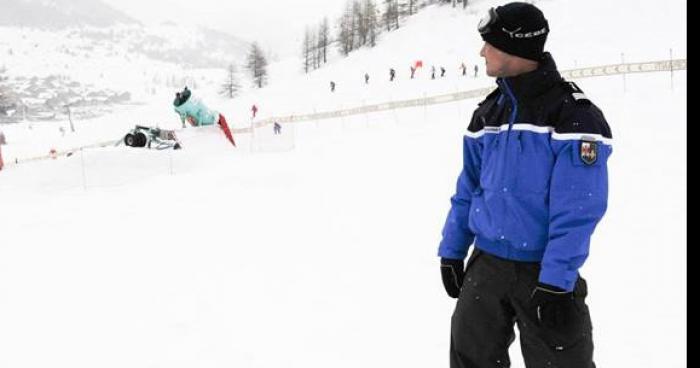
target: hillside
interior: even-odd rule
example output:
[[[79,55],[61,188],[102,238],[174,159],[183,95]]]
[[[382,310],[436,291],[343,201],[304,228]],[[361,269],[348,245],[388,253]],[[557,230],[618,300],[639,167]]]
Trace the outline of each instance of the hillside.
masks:
[[[206,76],[217,75],[211,70],[222,69],[231,63],[242,63],[249,44],[231,35],[205,28],[168,22],[157,25],[143,25],[121,14],[98,1],[89,0],[79,1],[44,1],[8,0],[7,7],[23,17],[11,17],[0,22],[0,74],[8,79],[1,82],[10,93],[15,102],[17,115],[0,117],[0,121],[37,120],[45,119],[54,120],[65,118],[65,105],[75,106],[79,117],[88,118],[105,114],[114,103],[143,102],[163,88],[170,88],[200,82],[207,83]],[[61,22],[62,17],[71,18],[71,23]],[[52,22],[36,21],[48,17]],[[23,24],[11,20],[23,19]],[[24,17],[24,11],[33,15]]]
[[[448,367],[450,317],[456,305],[444,292],[436,252],[455,183],[463,164],[463,136],[477,99],[283,125],[281,139],[292,140],[292,146],[260,152],[250,147],[266,131],[237,135],[238,148],[232,148],[215,126],[177,131],[184,149],[162,151],[113,146],[83,149],[68,157],[11,165],[0,173],[0,362],[2,368],[72,367],[269,368]],[[590,78],[575,81],[603,112],[613,131],[613,153],[609,161],[609,207],[593,238],[590,256],[581,272],[590,286],[587,301],[592,314],[596,364],[601,367],[687,368],[687,71]],[[249,127],[251,103],[260,106],[259,118],[361,106],[367,103],[435,95],[493,85],[493,78],[457,74],[461,62],[484,67],[478,55],[481,42],[475,28],[481,11],[496,2],[474,1],[474,14],[455,13],[448,7],[431,7],[407,21],[400,30],[383,35],[377,48],[361,50],[307,75],[301,72],[298,58],[272,64],[269,87],[246,91],[233,101],[216,95],[217,78],[191,88],[211,107],[223,113],[234,128]],[[616,63],[623,52],[629,62],[667,58],[670,47],[677,57],[686,57],[685,2],[674,0],[661,5],[655,1],[538,1],[554,27],[548,47],[562,68]],[[142,94],[144,104],[124,107],[101,117],[76,121],[76,134],[59,134],[66,121],[2,125],[9,144],[2,147],[6,160],[123,136],[136,123],[179,129],[179,120],[172,110],[173,87],[164,86],[154,94]],[[119,58],[104,57],[87,75],[108,71],[100,85],[129,85],[118,72]],[[511,347],[512,368],[524,367],[517,341]],[[426,68],[445,65],[447,76],[432,81]],[[426,67],[411,81],[408,67],[419,58]],[[397,68],[397,81],[388,82],[388,69]],[[328,81],[337,81],[337,90],[331,94]],[[364,85],[364,72],[371,74],[370,84]]]
[[[3,0],[1,5],[0,20],[0,26],[23,27],[36,28],[54,30],[82,25],[100,27],[107,27],[119,24],[137,24],[136,20],[98,0]]]

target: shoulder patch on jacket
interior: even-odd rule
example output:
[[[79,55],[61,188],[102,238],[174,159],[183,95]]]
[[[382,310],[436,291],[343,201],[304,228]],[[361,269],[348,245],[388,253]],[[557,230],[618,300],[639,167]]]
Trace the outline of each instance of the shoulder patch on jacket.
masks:
[[[582,162],[587,165],[593,165],[597,161],[598,155],[598,145],[596,141],[590,140],[584,140],[586,139],[580,141],[579,155]]]
[[[576,83],[569,81],[561,81],[564,88],[571,96],[577,104],[588,105],[592,103],[587,97],[584,92],[580,89]]]

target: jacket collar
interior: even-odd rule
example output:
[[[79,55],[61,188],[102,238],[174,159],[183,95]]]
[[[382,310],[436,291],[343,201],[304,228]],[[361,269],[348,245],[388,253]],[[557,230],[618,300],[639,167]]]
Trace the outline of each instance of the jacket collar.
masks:
[[[527,73],[512,77],[498,78],[497,83],[502,94],[509,96],[508,87],[518,101],[526,101],[541,95],[552,88],[556,84],[561,82],[562,78],[550,53],[546,52],[540,61],[538,69]]]

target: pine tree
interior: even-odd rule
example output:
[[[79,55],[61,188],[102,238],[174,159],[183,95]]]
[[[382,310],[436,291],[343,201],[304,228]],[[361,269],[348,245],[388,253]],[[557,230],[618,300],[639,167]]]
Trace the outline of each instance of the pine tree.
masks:
[[[400,27],[399,16],[400,16],[399,9],[399,5],[398,0],[395,0],[393,3],[393,14],[392,12],[394,24],[395,29],[398,29]]]
[[[246,67],[251,74],[251,76],[255,84],[258,88],[262,88],[266,84],[267,80],[267,60],[257,42],[254,42],[251,46],[247,59]]]
[[[318,43],[318,35],[314,32],[312,32],[311,35],[310,43],[311,47],[311,60],[314,71],[320,67],[320,61]]]
[[[384,25],[386,26],[387,32],[391,31],[392,19],[393,4],[393,0],[385,0],[384,3],[385,4],[384,11],[382,18]]]
[[[353,29],[354,34],[356,35],[355,40],[355,48],[358,48],[366,44],[367,38],[367,30],[365,22],[364,15],[361,3],[357,0],[354,0],[352,7]]]
[[[316,35],[315,53],[316,55],[317,64],[317,68],[320,68],[323,62],[324,58],[323,44],[321,32]]]
[[[373,0],[365,0],[363,6],[363,16],[365,20],[364,24],[365,24],[367,36],[367,42],[371,48],[376,46],[376,41],[379,25],[377,15],[377,9],[376,5]]]
[[[345,7],[345,10],[342,15],[338,21],[338,45],[342,54],[346,56],[353,50],[354,40],[353,28],[352,9],[352,2],[348,0]]]
[[[312,36],[311,35],[312,31],[307,27],[304,34],[303,49],[303,53],[302,51],[303,59],[302,57],[304,68],[304,72],[307,73],[309,72],[312,65],[311,62],[311,57],[312,47],[311,40]]]
[[[388,32],[392,30],[392,28],[397,29],[399,28],[399,7],[398,0],[384,0],[385,6],[385,11],[383,15],[383,20]]]
[[[328,18],[324,17],[319,27],[319,48],[321,49],[323,62],[324,64],[327,63],[327,52],[328,46],[330,42],[330,30]]]
[[[235,66],[232,62],[226,70],[226,78],[225,82],[221,86],[220,94],[231,99],[235,97],[240,89],[240,85],[237,78],[237,71]]]

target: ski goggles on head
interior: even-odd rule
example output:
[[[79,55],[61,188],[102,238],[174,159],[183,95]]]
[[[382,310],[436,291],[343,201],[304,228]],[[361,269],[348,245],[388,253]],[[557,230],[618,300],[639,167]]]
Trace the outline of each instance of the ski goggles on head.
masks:
[[[486,15],[479,21],[478,26],[478,30],[482,35],[490,33],[492,30],[492,28],[499,19],[498,13],[496,12],[495,8],[491,7],[488,11]]]

